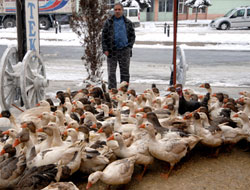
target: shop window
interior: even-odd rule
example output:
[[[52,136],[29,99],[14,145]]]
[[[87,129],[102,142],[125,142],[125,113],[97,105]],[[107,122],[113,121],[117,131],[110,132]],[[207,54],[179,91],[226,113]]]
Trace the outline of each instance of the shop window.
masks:
[[[159,0],[159,12],[172,12],[173,8],[173,0]]]
[[[204,8],[200,8],[198,9],[198,13],[206,13],[206,7],[202,7]],[[198,8],[193,8],[192,11],[192,13],[196,13],[197,9]]]
[[[186,0],[179,0],[178,13],[182,14],[186,14],[187,12],[187,8],[184,3],[185,3]]]

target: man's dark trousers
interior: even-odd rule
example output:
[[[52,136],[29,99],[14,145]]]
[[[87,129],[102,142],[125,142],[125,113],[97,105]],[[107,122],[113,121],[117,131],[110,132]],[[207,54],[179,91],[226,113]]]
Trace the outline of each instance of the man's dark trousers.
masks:
[[[108,76],[108,89],[117,88],[116,73],[117,63],[119,63],[120,73],[120,82],[125,81],[126,81],[129,83],[130,76],[129,72],[130,60],[130,49],[131,48],[127,47],[120,50],[116,50],[114,51],[112,56],[107,58]]]

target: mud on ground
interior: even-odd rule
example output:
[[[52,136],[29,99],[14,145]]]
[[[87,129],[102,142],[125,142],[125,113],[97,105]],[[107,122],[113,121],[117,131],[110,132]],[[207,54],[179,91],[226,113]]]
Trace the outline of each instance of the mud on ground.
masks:
[[[246,145],[249,146],[244,140],[230,150],[225,147],[221,148],[219,155],[215,157],[211,155],[211,150],[203,146],[199,145],[196,147],[185,157],[177,164],[167,180],[161,177],[160,175],[168,165],[167,163],[159,160],[155,160],[154,164],[148,168],[142,180],[143,181],[137,181],[134,176],[142,171],[142,167],[136,166],[131,182],[125,185],[117,186],[112,186],[110,190],[184,190],[250,190],[250,152],[245,152]],[[72,180],[79,188],[81,190],[85,189],[87,184],[87,175],[77,173],[73,176]],[[106,190],[108,186],[100,181],[99,181],[90,188],[92,190]]]

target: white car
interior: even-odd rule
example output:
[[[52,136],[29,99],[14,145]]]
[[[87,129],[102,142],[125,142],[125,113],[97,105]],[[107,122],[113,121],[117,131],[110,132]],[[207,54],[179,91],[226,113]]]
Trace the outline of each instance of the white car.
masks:
[[[139,27],[140,25],[140,12],[139,8],[135,7],[124,7],[124,10],[123,15],[127,17],[130,21],[131,20],[134,26],[135,27]],[[114,10],[112,8],[109,12],[109,14],[113,15],[114,14]]]
[[[223,16],[211,21],[210,26],[219,30],[227,30],[231,28],[237,28],[246,27],[250,28],[250,6],[242,6],[231,10]]]

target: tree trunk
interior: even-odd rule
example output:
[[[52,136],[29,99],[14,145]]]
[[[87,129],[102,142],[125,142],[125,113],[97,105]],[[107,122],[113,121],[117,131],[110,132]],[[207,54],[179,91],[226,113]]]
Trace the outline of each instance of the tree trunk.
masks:
[[[196,11],[195,23],[196,21],[197,23],[198,13],[199,8],[197,6]]]

